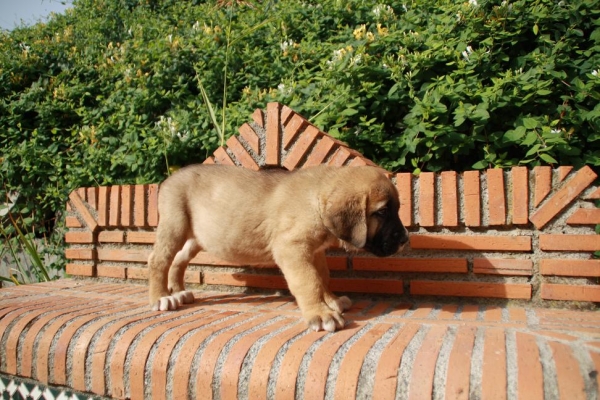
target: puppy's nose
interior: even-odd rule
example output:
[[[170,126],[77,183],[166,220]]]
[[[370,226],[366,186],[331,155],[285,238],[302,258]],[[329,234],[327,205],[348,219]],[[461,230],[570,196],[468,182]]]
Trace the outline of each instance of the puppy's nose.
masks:
[[[408,240],[408,236],[406,231],[404,230],[402,231],[395,231],[392,235],[393,240],[398,241],[399,241],[401,245],[404,245]]]

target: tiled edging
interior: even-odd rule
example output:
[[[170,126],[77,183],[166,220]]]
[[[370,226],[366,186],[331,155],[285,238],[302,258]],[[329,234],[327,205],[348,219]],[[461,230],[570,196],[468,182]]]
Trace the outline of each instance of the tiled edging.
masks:
[[[337,291],[401,295],[405,298],[425,296],[451,296],[508,299],[541,305],[567,302],[600,302],[600,260],[592,259],[592,253],[600,248],[600,237],[593,229],[600,221],[600,211],[593,202],[600,198],[600,190],[593,185],[596,175],[588,166],[575,171],[572,167],[537,167],[531,170],[523,166],[505,170],[493,169],[482,171],[422,173],[417,177],[409,173],[388,174],[399,190],[401,204],[400,217],[411,232],[410,249],[390,258],[380,259],[365,253],[354,254],[332,251],[329,258],[333,288]],[[154,238],[154,231],[158,222],[157,205],[158,184],[84,188],[74,191],[67,206],[67,272],[74,276],[128,280],[146,280],[146,263]],[[343,165],[374,165],[359,153],[321,131],[286,106],[271,102],[265,111],[255,110],[251,122],[246,124],[205,162],[236,165],[252,169],[279,167],[287,169],[303,168],[318,164]],[[252,268],[224,263],[201,252],[192,262],[186,277],[187,282],[207,288],[240,288],[286,289],[285,282],[275,267]]]
[[[307,331],[292,297],[196,291],[196,302],[176,312],[153,312],[147,307],[144,286],[65,279],[57,282],[1,289],[0,294],[0,382],[11,393],[28,378],[26,389],[63,394],[60,398],[81,399],[93,396],[138,399],[220,398],[224,399],[311,398],[370,398],[385,399],[439,396],[443,398],[553,398],[562,399],[593,398],[598,395],[600,362],[600,314],[592,311],[557,310],[529,307],[504,307],[469,304],[406,303],[395,299],[357,301],[346,314],[348,326],[335,334]],[[37,391],[30,398],[58,399],[52,396],[37,397]]]

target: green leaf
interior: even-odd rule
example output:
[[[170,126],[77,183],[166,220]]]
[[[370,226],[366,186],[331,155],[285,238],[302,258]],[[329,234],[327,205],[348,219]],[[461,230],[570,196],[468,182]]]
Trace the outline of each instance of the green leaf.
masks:
[[[528,129],[535,129],[537,126],[538,128],[538,123],[536,119],[532,118],[524,118],[523,121],[523,125]]]
[[[558,163],[558,161],[548,154],[546,153],[541,153],[540,156],[541,159],[550,164],[554,164]]]
[[[472,168],[477,170],[484,169],[488,167],[488,162],[485,161],[485,160],[481,160],[472,165]]]

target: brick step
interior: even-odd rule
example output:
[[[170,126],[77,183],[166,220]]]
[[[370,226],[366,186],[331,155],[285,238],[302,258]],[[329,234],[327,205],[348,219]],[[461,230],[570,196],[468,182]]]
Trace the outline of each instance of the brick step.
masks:
[[[0,289],[0,375],[32,379],[38,383],[107,397],[141,399],[219,398],[223,399],[310,398],[321,399],[386,398],[559,398],[564,399],[597,398],[600,385],[600,313],[592,311],[465,304],[405,304],[393,299],[358,299],[346,315],[349,322],[344,330],[334,333],[307,331],[293,299],[288,296],[197,291],[195,303],[175,312],[152,312],[147,306],[145,286],[64,279],[56,282]]]

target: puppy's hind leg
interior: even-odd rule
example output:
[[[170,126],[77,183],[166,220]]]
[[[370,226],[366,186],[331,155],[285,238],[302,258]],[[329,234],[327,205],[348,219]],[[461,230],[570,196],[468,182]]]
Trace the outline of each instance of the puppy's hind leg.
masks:
[[[172,296],[178,300],[180,304],[194,303],[194,297],[192,291],[185,291],[184,275],[189,262],[201,249],[201,248],[195,239],[191,238],[186,241],[183,247],[176,255],[169,271],[168,288]]]
[[[149,277],[149,298],[152,309],[161,311],[174,310],[179,306],[178,300],[170,295],[168,284],[169,269],[176,255],[182,248],[186,240],[187,225],[188,221],[184,218],[163,219],[158,227],[155,245],[148,261]]]

